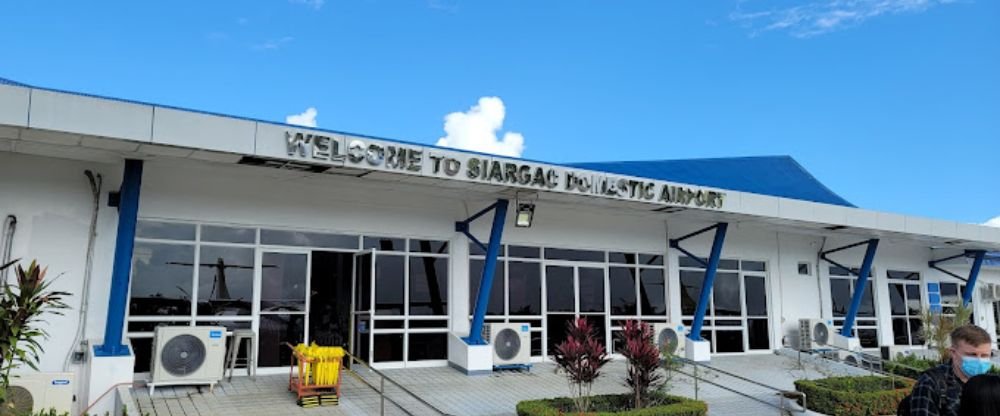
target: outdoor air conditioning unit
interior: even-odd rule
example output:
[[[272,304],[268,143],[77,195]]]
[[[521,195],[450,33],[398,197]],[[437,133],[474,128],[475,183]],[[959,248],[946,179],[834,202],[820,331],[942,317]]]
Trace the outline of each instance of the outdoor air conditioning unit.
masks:
[[[150,396],[157,385],[165,385],[209,384],[211,388],[222,379],[226,344],[225,328],[216,326],[158,326],[155,331],[151,367]]]
[[[985,299],[983,300],[992,301],[1000,301],[1000,285],[996,284],[990,284],[986,285],[983,285],[981,289],[982,294]]]
[[[823,348],[830,343],[834,332],[829,321],[814,319],[799,319],[799,351],[810,351]]]
[[[685,343],[684,338],[685,328],[683,324],[667,323],[653,323],[654,336],[654,340],[659,350],[663,350],[667,346],[667,350],[671,355],[683,358],[685,357]]]
[[[531,329],[528,323],[490,323],[486,328],[484,339],[490,343],[493,354],[493,368],[516,367],[530,367]]]
[[[13,406],[10,413],[3,413],[16,415],[23,414],[33,414],[40,411],[54,409],[57,414],[62,414],[72,412],[71,408],[73,403],[75,386],[73,382],[74,378],[74,373],[27,373],[16,377],[12,377],[7,396],[8,403]]]

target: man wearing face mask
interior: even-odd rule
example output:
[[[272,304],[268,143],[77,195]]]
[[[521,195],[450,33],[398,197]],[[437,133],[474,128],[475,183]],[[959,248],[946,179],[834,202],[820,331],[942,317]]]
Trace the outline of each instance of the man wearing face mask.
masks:
[[[969,378],[988,372],[992,365],[990,360],[992,349],[990,335],[980,327],[972,325],[964,325],[953,330],[950,335],[950,362],[928,370],[920,376],[909,397],[910,416],[957,416],[960,405],[960,398],[964,384]]]

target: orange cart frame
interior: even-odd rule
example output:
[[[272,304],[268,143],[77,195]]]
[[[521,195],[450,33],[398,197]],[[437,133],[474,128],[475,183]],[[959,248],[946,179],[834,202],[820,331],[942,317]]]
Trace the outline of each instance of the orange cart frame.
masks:
[[[307,380],[306,365],[313,364],[318,360],[306,357],[294,349],[294,346],[289,343],[284,344],[292,350],[293,357],[293,361],[290,366],[288,390],[296,392],[298,400],[305,397],[323,394],[331,391],[335,392],[338,398],[341,397],[341,383],[343,368],[343,357],[338,368],[337,384],[325,385],[309,385],[304,383],[303,380]]]

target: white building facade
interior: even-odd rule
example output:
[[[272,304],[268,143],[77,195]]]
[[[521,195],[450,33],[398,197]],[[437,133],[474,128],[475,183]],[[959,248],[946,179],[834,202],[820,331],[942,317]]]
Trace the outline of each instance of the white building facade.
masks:
[[[282,343],[340,344],[377,367],[445,366],[455,359],[449,339],[468,335],[487,252],[455,226],[498,200],[510,200],[484,322],[529,323],[532,360],[543,361],[562,338],[565,322],[580,315],[592,321],[609,350],[617,347],[615,335],[625,319],[693,324],[705,276],[705,265],[670,245],[671,240],[722,222],[728,226],[701,331],[713,354],[756,354],[794,345],[799,319],[816,318],[844,324],[859,277],[821,257],[820,252],[874,239],[878,241],[870,278],[856,313],[855,333],[862,346],[920,345],[918,314],[925,307],[951,308],[961,303],[965,282],[929,266],[929,262],[967,251],[1000,251],[1000,229],[865,210],[852,207],[499,157],[38,88],[0,82],[0,213],[12,238],[0,244],[22,261],[39,260],[57,280],[52,288],[72,293],[70,313],[44,318],[51,337],[44,344],[41,371],[73,371],[93,385],[79,393],[91,403],[104,389],[93,382],[102,355],[92,352],[118,329],[128,350],[128,372],[113,379],[143,378],[148,371],[153,330],[158,325],[215,325],[255,331],[260,371],[288,366],[289,353]],[[119,209],[129,202],[123,184],[126,159],[141,166],[137,218],[126,276],[127,296],[123,305],[114,300],[116,247],[123,245]],[[1000,282],[1000,271],[988,262],[978,274],[978,290],[971,292],[975,323],[996,334],[995,300],[982,289]],[[710,231],[678,243],[695,256],[709,258],[714,240]],[[849,268],[862,267],[865,245],[829,254],[830,259]],[[531,227],[514,227],[518,201],[535,205]],[[471,223],[470,233],[485,243],[491,234],[490,213]],[[964,278],[970,275],[971,259],[960,257],[939,266]],[[94,217],[95,197],[85,171],[103,179]],[[123,318],[121,328],[109,328],[115,314]]]

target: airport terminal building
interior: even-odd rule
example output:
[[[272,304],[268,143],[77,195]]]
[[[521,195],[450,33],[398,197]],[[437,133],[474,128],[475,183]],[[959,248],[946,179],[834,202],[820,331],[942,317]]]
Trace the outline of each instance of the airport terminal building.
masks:
[[[479,343],[469,331],[498,321],[528,325],[530,361],[547,361],[570,319],[583,316],[593,323],[608,349],[615,350],[622,321],[632,319],[696,328],[712,354],[759,354],[794,345],[800,318],[828,319],[836,329],[847,325],[863,347],[920,345],[918,316],[925,307],[947,311],[967,300],[973,306],[975,322],[994,335],[998,329],[993,285],[1000,285],[1000,267],[991,253],[1000,250],[1000,229],[856,208],[827,188],[788,156],[668,161],[562,164],[523,160],[37,87],[0,80],[0,219],[4,219],[0,254],[46,265],[57,289],[72,293],[68,314],[45,317],[49,333],[40,370],[75,372],[96,387],[95,360],[129,357],[110,367],[115,379],[144,378],[149,371],[153,331],[158,326],[216,325],[255,332],[258,368],[287,370],[290,355],[283,342],[341,345],[378,369],[451,365],[468,370],[469,351],[458,353],[460,342]]]

